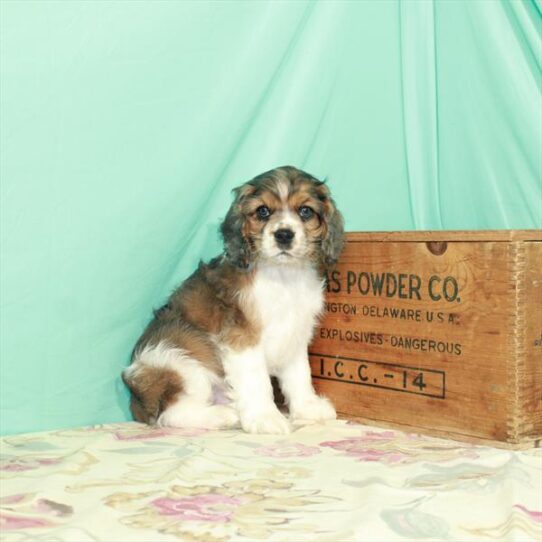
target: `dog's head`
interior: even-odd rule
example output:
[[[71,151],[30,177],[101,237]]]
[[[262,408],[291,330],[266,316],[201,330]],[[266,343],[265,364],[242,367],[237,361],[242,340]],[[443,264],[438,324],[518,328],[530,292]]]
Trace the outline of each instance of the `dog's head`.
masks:
[[[343,245],[343,219],[334,202],[326,185],[309,174],[290,166],[286,166],[268,171],[247,182],[234,190],[235,198],[221,227],[227,258],[238,267],[247,268],[258,262],[272,262],[286,264],[309,262],[318,266],[328,267],[336,262]]]

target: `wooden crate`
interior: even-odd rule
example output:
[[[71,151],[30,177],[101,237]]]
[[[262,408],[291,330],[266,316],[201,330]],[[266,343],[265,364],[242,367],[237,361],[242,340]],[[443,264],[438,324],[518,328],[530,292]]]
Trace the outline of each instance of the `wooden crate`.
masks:
[[[340,416],[384,426],[396,427],[428,434],[515,448],[536,446],[542,437],[542,230],[349,233],[344,251],[335,270],[328,273],[326,310],[309,349],[314,387],[333,401]]]

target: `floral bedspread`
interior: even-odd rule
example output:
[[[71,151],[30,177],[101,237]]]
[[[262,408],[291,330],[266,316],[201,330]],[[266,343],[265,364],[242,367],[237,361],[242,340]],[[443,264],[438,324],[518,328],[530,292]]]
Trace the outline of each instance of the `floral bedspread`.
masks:
[[[511,452],[337,421],[300,428],[288,436],[251,435],[238,431],[170,430],[151,428],[135,423],[112,424],[86,428],[4,437],[1,441],[1,489],[0,512],[1,537],[4,542],[42,541],[89,542],[199,541],[203,542],[268,540],[289,542],[396,541],[540,541],[542,537],[542,449]]]

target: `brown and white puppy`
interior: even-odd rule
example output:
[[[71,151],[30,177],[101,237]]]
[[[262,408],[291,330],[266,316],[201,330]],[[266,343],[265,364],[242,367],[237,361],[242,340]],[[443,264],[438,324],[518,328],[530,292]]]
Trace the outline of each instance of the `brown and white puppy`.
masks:
[[[171,296],[167,304],[158,310],[134,349],[132,364],[123,373],[124,381],[132,392],[131,409],[136,420],[163,426],[219,428],[234,426],[240,422],[244,430],[254,433],[288,433],[291,425],[274,404],[270,376],[276,376],[289,408],[290,420],[295,423],[335,418],[335,410],[328,400],[315,394],[311,381],[307,350],[317,318],[323,307],[323,271],[336,262],[343,244],[343,220],[325,184],[308,174],[293,167],[281,167],[262,174],[234,190],[235,199],[221,227],[225,248],[224,253],[207,264],[203,263]]]

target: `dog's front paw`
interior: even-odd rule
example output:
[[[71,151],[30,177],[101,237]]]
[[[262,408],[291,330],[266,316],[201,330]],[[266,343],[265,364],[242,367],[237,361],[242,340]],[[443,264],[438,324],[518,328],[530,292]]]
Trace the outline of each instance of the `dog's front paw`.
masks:
[[[299,425],[308,423],[312,423],[320,421],[336,419],[336,411],[332,404],[327,398],[314,395],[302,403],[294,405],[293,404],[290,413],[290,418],[294,424]]]
[[[249,433],[260,434],[287,434],[291,432],[291,428],[287,419],[275,408],[256,413],[241,413],[241,423],[244,430]]]

